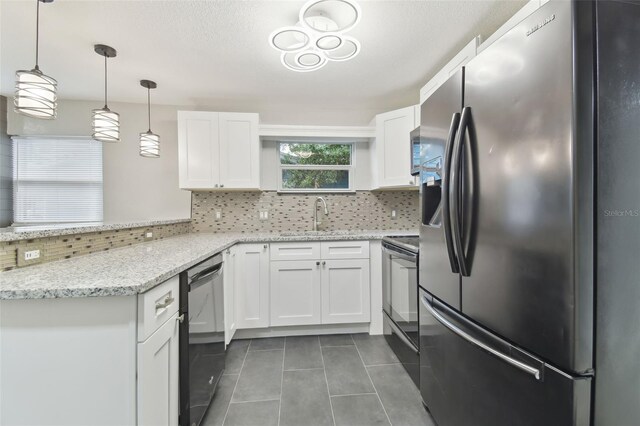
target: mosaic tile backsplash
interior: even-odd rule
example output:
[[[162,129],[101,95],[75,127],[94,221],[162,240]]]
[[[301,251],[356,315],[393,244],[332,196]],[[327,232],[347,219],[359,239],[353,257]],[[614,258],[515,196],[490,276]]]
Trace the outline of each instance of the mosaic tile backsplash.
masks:
[[[190,232],[190,222],[131,228],[70,235],[39,238],[7,242],[0,242],[0,272],[17,268],[17,249],[41,248],[43,250],[41,263],[64,259],[135,244],[145,242],[145,232],[153,231],[153,237],[149,240],[157,240]]]
[[[265,192],[192,192],[192,232],[274,232],[311,230],[313,225],[313,206],[316,198],[321,195],[327,202],[329,215],[325,216],[321,208],[318,212],[318,217],[322,222],[317,229],[324,230],[381,230],[390,229],[401,230],[417,228],[419,223],[419,195],[417,191],[395,191],[381,192],[359,191],[354,194],[279,194],[273,190]],[[260,220],[260,211],[268,213],[268,220]],[[391,211],[396,209],[396,219],[391,218]],[[216,221],[216,212],[221,212],[221,218]]]

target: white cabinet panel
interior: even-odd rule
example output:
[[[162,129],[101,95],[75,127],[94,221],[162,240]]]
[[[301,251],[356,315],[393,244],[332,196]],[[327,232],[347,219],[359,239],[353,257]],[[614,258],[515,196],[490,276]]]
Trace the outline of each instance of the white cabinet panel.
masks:
[[[159,328],[170,317],[179,310],[179,276],[176,275],[158,286],[138,296],[138,341],[140,342],[145,340]]]
[[[420,89],[420,105],[439,87],[467,63],[476,56],[478,46],[480,39],[479,35],[472,40],[455,56],[424,86]]]
[[[369,259],[369,241],[332,241],[330,242],[321,242],[321,257],[323,260],[336,259]]]
[[[377,168],[377,174],[374,173],[374,183],[373,188],[406,187],[415,185],[415,179],[411,176],[410,147],[410,132],[415,129],[416,114],[416,108],[413,106],[381,114],[376,116],[376,136],[373,148],[373,161],[372,168]]]
[[[219,137],[218,114],[213,112],[178,111],[179,166],[179,178],[180,188],[191,189],[202,189],[213,188],[219,181],[219,169],[218,165],[219,151]]]
[[[271,243],[271,260],[315,260],[320,259],[321,253],[320,242],[286,242],[284,243]]]
[[[224,280],[224,299],[225,333],[225,345],[229,344],[235,333],[236,329],[235,299],[236,291],[236,246],[226,250],[223,256]]]
[[[235,271],[236,279],[236,323],[238,329],[247,328],[269,327],[269,244],[242,244],[237,246],[236,259],[237,266]]]
[[[138,344],[138,405],[137,409],[139,426],[178,425],[179,407],[179,346],[177,312],[150,337],[144,342]]]
[[[320,261],[301,261],[279,261],[271,262],[271,326],[321,324],[321,316]]]
[[[368,259],[350,259],[348,260],[331,260],[323,261],[322,270],[322,324],[338,323],[370,322],[370,275]]]
[[[259,115],[252,113],[238,113],[187,111],[178,111],[179,172],[181,189],[260,189],[260,144],[258,135]]]
[[[250,113],[219,113],[220,145],[220,184],[222,188],[260,189],[260,143],[258,135],[258,114]]]

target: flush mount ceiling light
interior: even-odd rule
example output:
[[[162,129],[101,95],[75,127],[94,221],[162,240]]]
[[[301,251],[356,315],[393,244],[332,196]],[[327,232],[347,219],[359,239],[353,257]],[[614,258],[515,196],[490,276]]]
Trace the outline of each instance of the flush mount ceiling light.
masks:
[[[93,139],[103,142],[118,142],[120,139],[119,118],[119,114],[110,110],[107,104],[107,59],[115,57],[117,53],[115,49],[109,46],[98,44],[94,46],[94,51],[98,54],[104,57],[105,81],[105,103],[103,109],[96,109],[92,110],[92,117]]]
[[[354,28],[361,19],[361,11],[359,5],[352,0],[310,0],[301,9],[299,15],[299,22],[294,26],[283,27],[270,34],[269,41],[272,47],[281,52],[281,62],[288,69],[299,72],[308,72],[317,70],[323,67],[330,61],[345,61],[353,58],[360,52],[360,43],[354,38],[343,34]]]
[[[57,81],[41,72],[38,65],[39,25],[39,3],[49,3],[54,0],[36,0],[37,5],[36,12],[36,36],[35,67],[31,70],[20,70],[16,72],[16,80],[14,102],[14,111],[26,116],[43,119],[55,119],[57,114]]]
[[[148,94],[148,131],[144,133],[140,133],[140,155],[144,157],[155,158],[159,158],[159,145],[160,139],[159,135],[155,134],[151,131],[150,120],[150,90],[154,89],[158,86],[155,82],[148,80],[141,80],[140,82],[141,86],[147,88]]]

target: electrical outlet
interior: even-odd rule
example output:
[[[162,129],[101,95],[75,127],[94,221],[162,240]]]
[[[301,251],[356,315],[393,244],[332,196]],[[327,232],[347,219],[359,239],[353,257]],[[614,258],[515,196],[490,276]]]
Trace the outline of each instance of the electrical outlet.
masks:
[[[153,238],[153,233],[152,231],[148,231],[146,232],[145,233],[145,237],[144,235],[145,240],[149,240]]]
[[[44,247],[40,245],[33,245],[25,247],[17,247],[17,267],[25,266],[40,263],[44,255]]]
[[[396,220],[397,218],[397,214],[396,210],[392,210],[391,213],[391,218],[392,220]]]
[[[269,212],[265,210],[266,211],[259,211],[259,218],[261,221],[265,221],[269,219]]]
[[[40,258],[40,250],[36,250],[38,249],[34,250],[26,251],[24,253],[24,260],[27,261],[36,259]]]

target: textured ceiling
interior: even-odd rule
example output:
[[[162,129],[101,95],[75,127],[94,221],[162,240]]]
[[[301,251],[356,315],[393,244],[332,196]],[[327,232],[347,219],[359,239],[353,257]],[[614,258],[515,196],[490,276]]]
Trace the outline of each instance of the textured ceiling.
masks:
[[[108,44],[118,49],[118,57],[109,61],[110,101],[145,102],[145,94],[137,80],[145,78],[157,81],[159,87],[151,94],[154,103],[267,113],[277,109],[273,121],[284,121],[280,117],[291,116],[290,123],[325,124],[365,124],[375,113],[418,102],[418,90],[443,64],[477,34],[487,37],[523,5],[526,1],[360,1],[363,15],[360,24],[349,33],[362,42],[362,53],[352,61],[329,64],[321,70],[309,73],[296,73],[283,68],[278,53],[268,45],[268,35],[278,27],[293,24],[304,1],[232,0],[203,1],[177,0],[136,1],[58,0],[41,6],[40,66],[43,71],[59,81],[59,99],[102,99],[103,81],[102,59],[93,52],[94,43]],[[34,60],[35,0],[0,0],[0,94],[12,96],[15,70],[32,68]]]

